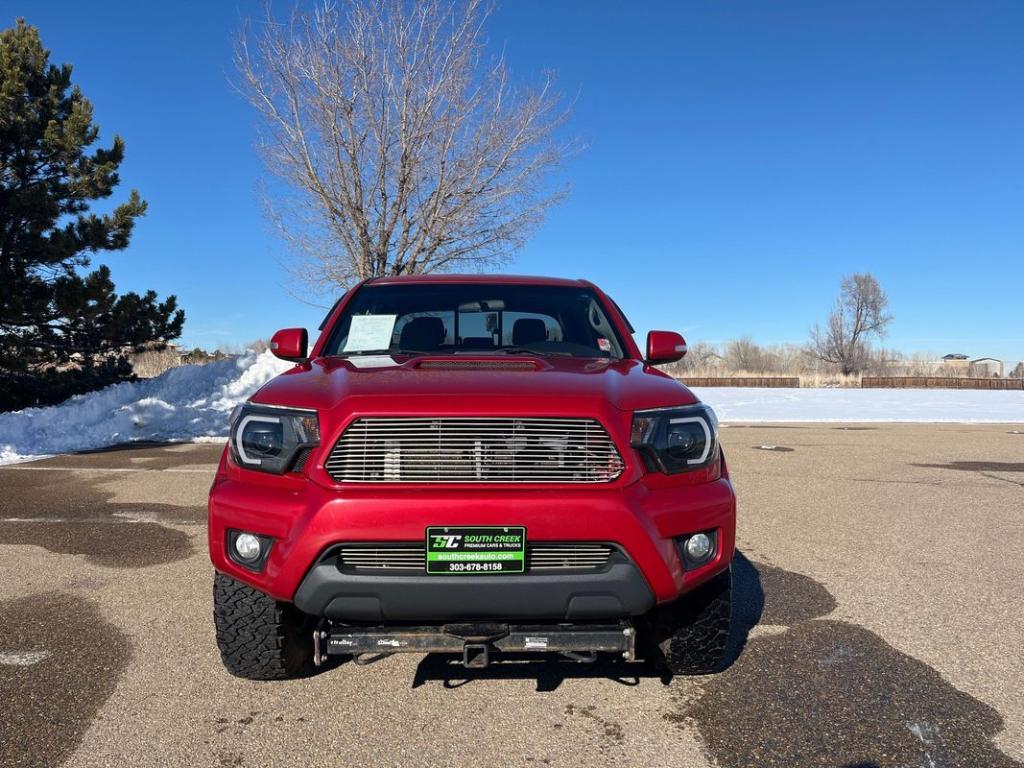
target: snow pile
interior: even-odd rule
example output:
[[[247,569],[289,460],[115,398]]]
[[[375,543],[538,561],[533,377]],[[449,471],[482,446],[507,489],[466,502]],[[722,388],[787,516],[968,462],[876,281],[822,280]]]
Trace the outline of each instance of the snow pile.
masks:
[[[730,387],[716,388],[693,387],[694,394],[714,408],[722,422],[973,422],[1005,423],[1024,422],[1024,391],[929,389],[851,389],[739,388]]]
[[[133,441],[183,441],[226,436],[230,411],[266,382],[291,366],[268,352],[260,354],[251,352],[239,358],[218,361],[203,365],[185,365],[171,369],[153,379],[117,384],[96,392],[77,396],[59,405],[0,414],[0,465],[46,455],[98,448]]]

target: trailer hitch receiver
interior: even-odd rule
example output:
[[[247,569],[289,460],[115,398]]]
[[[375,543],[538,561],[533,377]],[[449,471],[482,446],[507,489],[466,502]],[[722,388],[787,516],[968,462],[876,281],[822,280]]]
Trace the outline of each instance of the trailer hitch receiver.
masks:
[[[463,648],[463,665],[468,669],[481,669],[487,667],[489,663],[489,656],[488,645],[481,643],[466,643]]]

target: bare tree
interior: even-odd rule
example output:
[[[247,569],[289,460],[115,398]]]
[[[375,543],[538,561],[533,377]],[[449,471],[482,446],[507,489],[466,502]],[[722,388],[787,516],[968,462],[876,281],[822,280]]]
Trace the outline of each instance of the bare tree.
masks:
[[[842,278],[840,292],[823,330],[818,324],[812,328],[810,350],[819,360],[838,365],[843,374],[853,374],[864,370],[870,358],[870,340],[872,336],[882,338],[892,317],[887,313],[888,299],[878,282],[871,273],[856,273]]]
[[[473,270],[505,262],[567,190],[550,186],[547,175],[575,145],[557,140],[556,131],[569,114],[548,73],[534,89],[515,88],[504,58],[485,63],[482,27],[491,10],[482,0],[350,0],[340,9],[330,1],[309,12],[297,8],[285,22],[275,18],[268,5],[265,22],[244,28],[235,52],[241,90],[262,117],[259,146],[268,171],[282,181],[288,192],[267,196],[270,218],[300,258],[293,272],[306,286],[319,291],[344,287],[362,278],[462,269]]]
[[[760,346],[749,336],[745,336],[738,339],[731,341],[726,345],[725,358],[730,368],[735,371],[743,371],[753,373],[766,373],[775,372],[778,367],[778,361],[775,355],[767,348]]]

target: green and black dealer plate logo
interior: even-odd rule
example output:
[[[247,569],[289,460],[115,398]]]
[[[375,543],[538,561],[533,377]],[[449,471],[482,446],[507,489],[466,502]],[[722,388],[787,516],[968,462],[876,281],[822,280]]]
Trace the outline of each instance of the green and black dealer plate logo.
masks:
[[[453,527],[433,526],[426,529],[426,569],[428,574],[465,574],[522,573],[525,569],[526,532],[524,527]]]

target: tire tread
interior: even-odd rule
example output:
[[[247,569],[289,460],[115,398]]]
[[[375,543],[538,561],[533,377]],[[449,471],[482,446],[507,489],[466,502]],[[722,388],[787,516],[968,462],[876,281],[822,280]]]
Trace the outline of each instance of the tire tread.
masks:
[[[657,608],[651,619],[651,631],[653,635],[655,661],[673,675],[705,675],[719,671],[726,657],[730,635],[731,613],[731,570],[727,570],[691,594],[684,596],[674,603]]]
[[[255,680],[283,680],[301,676],[308,665],[311,654],[312,619],[288,603],[280,602],[257,590],[222,573],[216,573],[213,586],[214,616],[217,643],[223,663],[229,672],[238,677]]]

